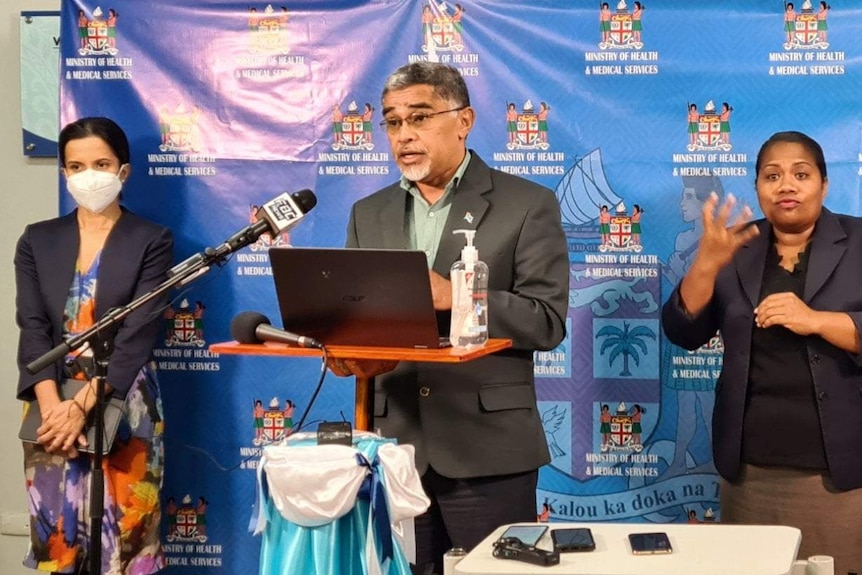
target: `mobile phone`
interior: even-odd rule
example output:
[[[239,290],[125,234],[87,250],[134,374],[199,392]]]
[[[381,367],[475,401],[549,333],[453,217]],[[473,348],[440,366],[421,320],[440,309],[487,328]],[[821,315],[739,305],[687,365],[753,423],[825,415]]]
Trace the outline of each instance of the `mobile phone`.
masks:
[[[507,528],[500,539],[511,538],[515,538],[522,542],[524,545],[535,546],[548,529],[547,525],[514,525]]]
[[[559,528],[551,530],[551,538],[557,551],[564,552],[574,552],[591,551],[595,550],[595,544],[590,528]]]
[[[658,554],[667,554],[672,553],[672,547],[669,539],[666,533],[662,532],[655,532],[653,533],[637,533],[629,534],[628,536],[633,554],[639,555]]]

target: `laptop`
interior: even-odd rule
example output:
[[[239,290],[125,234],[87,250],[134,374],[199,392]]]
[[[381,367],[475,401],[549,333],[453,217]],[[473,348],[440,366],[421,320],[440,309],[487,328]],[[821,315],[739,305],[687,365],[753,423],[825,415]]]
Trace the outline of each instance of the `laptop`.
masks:
[[[103,438],[103,454],[108,454],[111,449],[125,410],[125,401],[112,396],[106,396],[103,408],[104,433]],[[41,415],[37,401],[30,401],[19,432],[19,439],[25,442],[38,443],[37,429],[41,426],[42,420]],[[70,399],[89,382],[83,380],[63,379],[58,388],[62,400]],[[88,446],[82,447],[76,444],[79,451],[90,453],[94,453],[95,439],[95,428],[92,423],[92,412],[85,427]]]
[[[448,337],[441,337],[433,305],[426,257],[423,251],[376,249],[275,247],[268,250],[279,308],[284,329],[303,336],[312,337],[326,345],[425,348],[445,347],[449,345]]]

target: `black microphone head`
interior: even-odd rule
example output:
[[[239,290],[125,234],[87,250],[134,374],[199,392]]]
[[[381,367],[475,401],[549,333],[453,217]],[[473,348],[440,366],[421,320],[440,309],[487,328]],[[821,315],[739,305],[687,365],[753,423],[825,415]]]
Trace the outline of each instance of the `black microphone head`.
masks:
[[[315,195],[311,190],[305,189],[291,194],[291,198],[295,201],[300,208],[303,214],[307,213],[317,205],[317,199]]]
[[[256,334],[257,327],[263,324],[271,325],[270,320],[264,315],[258,312],[252,311],[243,311],[234,317],[231,323],[230,330],[232,338],[240,343],[261,343]]]

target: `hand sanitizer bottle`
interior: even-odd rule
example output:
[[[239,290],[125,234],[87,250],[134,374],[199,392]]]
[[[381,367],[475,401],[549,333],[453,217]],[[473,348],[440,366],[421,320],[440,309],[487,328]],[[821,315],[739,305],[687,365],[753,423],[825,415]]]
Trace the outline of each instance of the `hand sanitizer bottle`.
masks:
[[[450,278],[452,290],[452,303],[450,333],[450,341],[453,347],[472,348],[484,346],[488,339],[488,301],[487,297],[488,281],[488,266],[478,259],[478,250],[472,245],[476,231],[460,229],[452,232],[456,234],[463,233],[466,238],[466,245],[461,252],[461,259],[453,264],[450,271]]]

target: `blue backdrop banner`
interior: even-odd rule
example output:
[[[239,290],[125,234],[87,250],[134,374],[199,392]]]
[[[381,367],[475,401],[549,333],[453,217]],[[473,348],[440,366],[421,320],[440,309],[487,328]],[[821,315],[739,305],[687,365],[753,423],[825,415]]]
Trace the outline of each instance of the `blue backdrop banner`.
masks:
[[[384,132],[378,129],[381,86],[389,72],[410,61],[435,60],[456,66],[467,80],[478,119],[468,143],[493,167],[531,179],[556,190],[570,242],[571,278],[568,336],[556,350],[535,354],[539,402],[553,461],[541,470],[536,513],[546,504],[551,520],[667,522],[719,520],[717,481],[709,444],[714,382],[723,362],[720,336],[693,353],[672,346],[661,336],[659,308],[692,261],[700,233],[700,206],[709,193],[732,194],[759,213],[754,193],[754,158],[761,143],[777,130],[800,129],[822,142],[829,165],[830,187],[826,205],[835,211],[858,213],[862,146],[856,103],[862,87],[860,72],[862,10],[841,5],[801,2],[790,16],[781,3],[761,0],[620,2],[485,0],[298,0],[283,4],[218,0],[108,0],[63,0],[61,22],[61,125],[86,114],[111,116],[130,134],[133,172],[123,197],[130,208],[175,230],[178,261],[220,242],[249,223],[257,207],[284,191],[315,190],[319,204],[287,237],[264,237],[176,295],[165,315],[165,329],[156,349],[167,419],[164,541],[173,573],[257,573],[259,541],[248,533],[259,449],[288,435],[308,404],[321,365],[314,359],[218,357],[207,346],[228,339],[230,319],[241,310],[261,311],[279,324],[267,248],[273,245],[342,246],[351,203],[398,178]],[[353,380],[328,376],[308,421],[353,417]],[[64,212],[73,205],[62,193]]]

